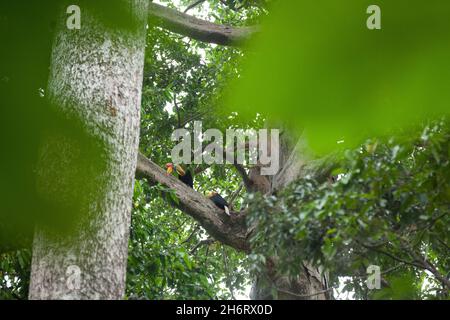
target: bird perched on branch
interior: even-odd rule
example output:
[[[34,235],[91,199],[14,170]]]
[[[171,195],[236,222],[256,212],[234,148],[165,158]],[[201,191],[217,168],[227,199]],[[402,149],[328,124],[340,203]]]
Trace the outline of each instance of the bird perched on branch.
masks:
[[[190,170],[185,170],[179,165],[175,165],[172,163],[167,163],[166,165],[167,173],[171,175],[174,171],[177,173],[179,180],[191,188],[193,188],[193,178],[192,174]]]
[[[219,208],[225,211],[225,212],[229,217],[230,215],[229,205],[227,202],[223,197],[216,192],[211,192],[208,194],[208,198]]]

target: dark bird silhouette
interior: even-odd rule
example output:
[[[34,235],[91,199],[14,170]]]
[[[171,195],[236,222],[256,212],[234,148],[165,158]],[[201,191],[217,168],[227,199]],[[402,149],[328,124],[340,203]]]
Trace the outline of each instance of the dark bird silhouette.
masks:
[[[229,217],[230,215],[229,205],[227,202],[221,195],[216,192],[211,192],[208,194],[208,198],[219,208],[225,211],[225,212]]]
[[[175,171],[178,176],[179,180],[191,188],[193,188],[193,178],[192,174],[190,170],[185,170],[179,165],[175,165],[172,163],[168,163],[166,164],[167,172],[168,174],[172,174]]]

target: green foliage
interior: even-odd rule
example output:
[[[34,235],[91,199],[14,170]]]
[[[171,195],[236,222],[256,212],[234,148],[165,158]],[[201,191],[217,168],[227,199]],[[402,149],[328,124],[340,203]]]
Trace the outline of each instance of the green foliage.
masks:
[[[132,299],[188,298],[193,299],[229,298],[232,292],[236,295],[248,281],[243,255],[230,248],[225,248],[218,243],[200,246],[193,250],[201,240],[205,240],[208,236],[195,222],[165,202],[167,197],[176,202],[174,194],[159,186],[148,187],[146,181],[137,181],[133,204],[127,283],[127,298]],[[142,100],[140,151],[161,166],[170,161],[170,151],[174,144],[169,138],[173,130],[179,127],[192,128],[193,120],[202,120],[206,129],[212,127],[224,130],[229,127],[261,127],[263,119],[258,117],[251,121],[241,121],[237,114],[216,107],[221,98],[223,89],[230,79],[237,76],[242,52],[236,49],[213,46],[186,39],[156,27],[149,25]],[[24,52],[33,54],[34,59],[18,56],[0,76],[0,88],[5,97],[4,104],[33,106],[17,116],[15,108],[2,108],[4,119],[14,119],[9,126],[2,127],[5,149],[10,150],[10,157],[4,159],[4,168],[32,168],[38,142],[37,132],[58,129],[60,122],[42,121],[36,125],[36,119],[42,119],[42,110],[46,110],[47,105],[41,108],[38,103],[44,104],[45,90],[36,90],[46,87],[48,65],[53,29],[44,31],[51,16],[54,20],[56,10],[43,17],[34,15],[37,10],[27,10],[30,1],[23,1],[10,8],[12,16],[22,12],[31,12],[29,16],[20,18],[11,27],[15,32],[5,28],[11,52]],[[0,219],[0,245],[14,243],[16,247],[29,246],[34,222],[14,213],[34,213],[27,207],[36,205],[36,201],[24,201],[32,191],[18,192],[25,186],[36,186],[30,171],[6,171],[6,178],[0,184],[0,190],[6,200],[11,192],[15,194],[6,201],[0,214],[18,218],[18,222],[27,222],[27,242],[19,243],[23,236],[14,232],[6,233],[3,224],[11,219]],[[29,274],[19,267],[22,253],[14,251],[1,256],[1,298],[26,298]],[[240,178],[231,166],[212,166],[195,178],[195,189],[203,193],[216,189],[227,198],[239,186]],[[253,24],[263,10],[257,8],[234,11],[219,1],[210,1],[211,9],[207,14],[209,19],[236,25]],[[92,179],[92,173],[84,171],[78,176],[73,176],[73,192],[81,191],[76,186],[86,177],[91,178],[85,185],[96,185],[99,191],[103,188]],[[102,13],[101,20],[109,26],[115,18],[114,5]],[[84,157],[77,165],[71,164],[69,170],[92,162],[85,152]],[[16,128],[25,128],[15,140],[10,138],[10,132],[17,132]],[[8,51],[1,51],[2,61],[12,61]],[[94,4],[92,8],[96,13],[101,12],[102,3]],[[66,206],[71,203],[80,204],[79,197],[72,196]],[[94,194],[90,188],[83,188],[82,193]],[[242,197],[238,197],[235,204],[238,210]],[[27,48],[23,47],[23,39],[27,39]],[[11,277],[17,277],[17,281],[10,282]],[[61,126],[72,127],[61,121]],[[34,30],[29,24],[35,24]]]
[[[132,225],[129,246],[129,251],[127,281],[127,299],[229,299],[231,295],[230,287],[236,293],[242,290],[247,281],[246,271],[241,267],[244,255],[213,241],[204,244],[200,241],[207,239],[207,234],[193,220],[177,210],[171,208],[163,200],[158,187],[149,187],[146,182],[136,181],[132,218]]]
[[[442,30],[450,30],[450,3],[445,1],[430,2],[406,0],[382,0],[375,2],[381,9],[382,30],[369,30],[365,24],[369,15],[365,12],[374,1],[337,1],[333,0],[313,1],[284,0],[275,2],[268,18],[264,22],[262,31],[252,45],[242,75],[229,89],[229,94],[224,106],[241,113],[251,112],[256,109],[271,119],[287,124],[298,130],[306,129],[310,145],[318,152],[327,152],[337,148],[336,141],[345,140],[339,147],[354,148],[367,138],[388,132],[391,128],[407,127],[433,114],[448,113],[450,71],[448,59],[450,34]]]
[[[0,210],[0,253],[30,245],[35,223],[61,234],[73,231],[74,226],[89,212],[88,204],[93,198],[101,196],[106,181],[103,181],[110,157],[108,148],[103,141],[93,135],[79,115],[62,112],[61,107],[49,99],[46,90],[48,81],[50,57],[57,21],[65,27],[65,19],[57,19],[65,13],[64,6],[68,1],[57,2],[49,0],[34,2],[20,0],[16,1],[2,1],[0,5],[0,36],[2,47],[0,54],[0,93],[1,99],[0,118],[4,120],[0,130],[0,147],[2,151],[0,179],[0,194],[2,206]],[[118,10],[130,21],[130,16],[124,13],[123,1],[121,5],[111,4],[103,11],[101,21],[111,20],[113,11],[117,14]],[[65,110],[76,110],[75,102],[65,98]],[[99,15],[98,4],[92,4],[82,1],[85,5],[84,9],[91,9]],[[124,23],[119,23],[121,27],[125,27]],[[103,6],[107,2],[102,0]]]
[[[256,231],[251,241],[254,249],[253,261],[257,272],[264,269],[264,257],[277,257],[281,260],[279,273],[294,275],[298,273],[302,261],[308,261],[326,268],[333,277],[332,282],[338,285],[338,277],[350,277],[344,290],[354,292],[357,298],[447,298],[449,288],[443,284],[439,276],[446,278],[450,265],[449,247],[450,223],[450,133],[447,121],[427,125],[421,133],[401,138],[370,140],[356,150],[346,152],[341,161],[336,182],[319,183],[309,177],[304,177],[279,194],[270,197],[250,196],[251,214],[249,220],[250,225],[256,224]],[[380,292],[369,292],[365,286],[366,268],[370,265],[379,265],[387,286]]]

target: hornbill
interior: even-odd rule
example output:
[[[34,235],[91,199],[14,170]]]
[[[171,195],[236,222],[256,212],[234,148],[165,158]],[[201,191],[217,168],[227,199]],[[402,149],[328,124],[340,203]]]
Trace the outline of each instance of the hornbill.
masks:
[[[179,180],[191,188],[193,188],[193,179],[192,174],[190,170],[186,170],[186,171],[179,165],[175,165],[172,163],[167,163],[166,166],[168,175],[169,174],[171,174],[174,170],[177,173]]]
[[[208,194],[208,198],[219,208],[225,211],[225,212],[229,217],[230,215],[229,205],[227,202],[223,197],[216,192],[211,192]]]

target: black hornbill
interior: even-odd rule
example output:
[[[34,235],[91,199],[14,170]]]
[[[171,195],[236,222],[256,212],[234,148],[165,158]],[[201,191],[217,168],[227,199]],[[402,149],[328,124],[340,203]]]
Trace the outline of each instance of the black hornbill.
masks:
[[[193,179],[192,174],[190,170],[186,170],[186,171],[179,165],[175,165],[172,163],[167,163],[166,166],[168,175],[169,174],[171,174],[174,170],[177,173],[179,180],[191,188],[193,188]]]
[[[229,217],[230,215],[229,205],[225,199],[216,192],[211,192],[208,194],[208,198],[219,208],[225,211],[225,212]]]

